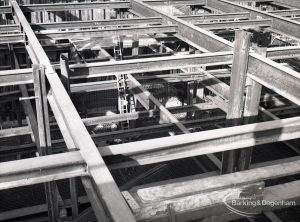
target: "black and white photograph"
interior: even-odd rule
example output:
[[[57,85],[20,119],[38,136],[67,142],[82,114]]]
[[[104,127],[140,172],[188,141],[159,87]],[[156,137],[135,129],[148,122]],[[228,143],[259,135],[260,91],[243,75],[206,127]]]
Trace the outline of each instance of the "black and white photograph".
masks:
[[[0,222],[300,222],[300,0],[0,0]]]

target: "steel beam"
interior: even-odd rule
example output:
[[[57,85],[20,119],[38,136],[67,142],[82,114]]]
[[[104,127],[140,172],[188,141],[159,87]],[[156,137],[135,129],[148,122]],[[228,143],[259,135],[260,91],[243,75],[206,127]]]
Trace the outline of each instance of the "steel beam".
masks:
[[[0,213],[0,220],[6,220],[24,216],[33,215],[33,214],[42,213],[47,211],[47,206],[44,204],[40,205],[38,205],[31,207],[20,208],[15,210],[7,211]],[[189,180],[194,179],[199,179],[206,178],[210,176],[214,176],[218,175],[218,171],[212,171],[214,172],[205,173],[186,177],[176,178],[178,179],[167,180],[135,187],[132,190],[156,186],[160,186],[165,184],[167,185],[171,183],[180,182]],[[269,161],[255,164],[251,165],[251,169],[279,164],[291,162],[299,160],[299,157],[288,157],[290,158],[281,159],[273,161]],[[81,204],[86,203],[88,202],[88,198],[84,196],[78,198],[78,200]],[[64,200],[67,206],[72,202],[68,199]],[[68,160],[68,157],[64,158]],[[79,159],[80,161],[80,155],[79,157],[78,161]],[[48,162],[46,161],[48,160],[44,161],[42,162]]]
[[[279,83],[274,85],[270,88],[278,93],[283,93],[285,97],[298,104],[299,104],[299,99],[297,99],[297,95],[300,95],[297,93],[298,85],[294,81],[299,81],[299,77],[297,78],[298,73],[290,69],[284,67],[270,60],[265,58],[260,58],[256,53],[251,53],[249,59],[249,69],[256,69],[255,65],[260,64],[260,71],[272,69],[272,74],[279,73],[274,75],[281,75],[281,81],[276,82]],[[263,16],[263,18],[269,19],[273,19],[273,27],[279,21],[284,30],[280,30],[288,34],[293,35],[293,33],[289,33],[289,31],[295,32],[295,30],[299,30],[300,25],[296,22],[292,22],[286,19],[281,18],[277,16],[268,14],[264,17],[266,13],[253,9],[248,8],[234,3],[223,0],[213,0],[208,2],[208,6],[212,7],[225,12],[236,12],[247,11],[255,15]],[[176,19],[156,9],[153,9],[146,4],[138,1],[139,0],[132,0],[132,7],[137,11],[146,15],[157,16],[161,16],[165,20],[178,25],[178,29],[181,30],[179,23],[177,17]],[[197,30],[193,28],[193,32],[198,33],[191,36],[198,36],[199,38],[204,35],[211,40],[208,41],[204,38],[200,38],[204,41],[208,48],[215,49],[208,44],[212,41],[214,42],[214,46],[219,47],[219,49],[223,46],[222,50],[228,50],[232,49],[232,44],[228,43],[227,41],[221,40],[216,36],[205,32],[201,29]],[[264,86],[270,87],[270,78],[263,77],[265,78],[259,82],[256,77],[256,81],[262,84],[263,81],[266,85]],[[197,40],[194,39],[188,35],[187,38],[196,43],[199,44]],[[288,88],[295,89],[293,91],[285,93]],[[288,83],[289,84],[282,87],[282,82]],[[287,79],[283,81],[282,76],[284,75]],[[255,72],[254,70],[250,70],[250,73]],[[273,74],[272,80],[276,79]],[[250,64],[255,64],[253,66]],[[261,73],[256,75],[261,75]]]
[[[30,68],[26,69],[24,69],[10,70],[0,71],[0,86],[19,85],[24,84],[28,84],[33,83],[33,80],[32,69]]]
[[[163,21],[163,24],[173,24],[178,26],[178,34],[183,37],[188,39],[200,46],[204,46],[212,51],[220,51],[221,48],[224,51],[232,51],[232,45],[233,44],[222,38],[217,36],[210,32],[202,29],[193,25],[188,22],[184,21],[181,19],[163,12],[150,6],[150,5],[145,3],[138,0],[132,0],[131,2],[133,10],[145,16],[156,17],[162,17]]]
[[[291,9],[287,10],[283,10],[273,11],[269,11],[267,12],[273,15],[282,16],[288,16],[299,15],[300,13],[300,9]]]
[[[103,147],[100,151],[102,155],[116,155],[121,154],[129,157],[133,160],[119,164],[124,167],[134,166],[138,164],[147,164],[178,159],[200,155],[249,147],[274,142],[298,138],[300,137],[299,126],[299,117],[287,119],[267,122],[226,128],[222,129],[210,130],[202,132],[176,136],[171,140],[167,137],[145,141],[129,143],[123,145],[118,145]]]
[[[69,21],[65,22],[45,23],[41,23],[31,24],[32,29],[35,31],[41,30],[62,29],[73,29],[98,27],[109,26],[122,26],[135,25],[139,24],[148,25],[161,24],[162,20],[163,19],[156,17],[152,17],[154,18],[143,18],[121,19],[102,20],[84,21]]]
[[[300,170],[296,169],[300,162],[296,161],[289,165],[285,163],[237,173],[220,176],[215,176],[202,179],[197,179],[176,183],[172,183],[162,186],[153,186],[153,187],[137,189],[130,192],[133,199],[129,204],[135,201],[138,206],[131,205],[135,212],[138,219],[142,221],[149,219],[152,221],[168,221],[168,217],[166,208],[168,203],[173,203],[175,207],[176,221],[195,220],[207,217],[215,217],[224,214],[234,214],[226,207],[221,205],[224,201],[227,192],[223,195],[218,195],[220,190],[256,183],[260,181],[297,174]],[[295,194],[300,181],[265,188],[260,200],[271,201],[296,200],[296,204],[300,204],[300,196]],[[269,209],[273,209],[274,206],[259,206],[256,213]],[[257,200],[259,200],[259,193],[255,195],[255,189],[251,188],[248,192],[253,192]],[[200,196],[212,192],[212,196]],[[277,205],[276,210],[285,206]],[[284,191],[288,186],[289,190]],[[275,171],[279,174],[273,174]],[[262,187],[259,188],[262,192]],[[212,202],[209,201],[214,198]],[[208,201],[203,202],[204,199]],[[220,204],[217,204],[219,200]]]
[[[113,9],[130,8],[130,2],[126,1],[117,1],[115,2],[92,2],[72,3],[65,3],[45,4],[36,4],[24,5],[20,6],[21,10],[24,12],[32,12],[45,11],[49,12],[54,11],[59,11],[76,10],[97,9],[106,9],[108,8]]]
[[[15,31],[19,32],[20,30],[18,25],[0,25],[0,32],[8,32]]]
[[[0,14],[8,14],[12,13],[12,7],[10,6],[0,6]]]
[[[226,29],[237,29],[235,28],[246,29],[260,27],[268,27],[272,25],[272,20],[270,19],[263,19],[259,20],[249,20],[235,21],[217,22],[198,23],[195,24],[195,26],[205,29],[209,30]]]
[[[96,38],[102,38],[115,36],[132,35],[137,34],[142,35],[146,34],[163,33],[176,33],[177,31],[177,26],[173,25],[158,25],[160,26],[138,27],[140,26],[134,27],[127,27],[111,29],[88,30],[78,31],[69,31],[49,32],[45,32],[47,31],[35,33],[39,40],[48,39],[56,40],[63,39],[73,39]]]
[[[226,120],[226,126],[234,126],[241,125],[243,121],[242,119],[244,107],[244,95],[248,64],[250,44],[251,33],[241,30],[236,32],[235,39],[234,55],[230,81],[229,101],[228,106]],[[223,153],[222,160],[222,174],[236,172],[238,169],[239,154],[240,150],[231,150]]]
[[[288,46],[286,47],[276,47],[268,48],[267,51],[267,57],[273,60],[279,59],[283,59],[294,58],[300,57],[300,46]]]
[[[285,18],[265,12],[252,8],[240,5],[236,3],[225,0],[211,0],[207,2],[207,6],[211,7],[215,9],[226,13],[237,12],[249,12],[250,14],[250,18],[269,19],[273,19],[272,28],[281,32],[288,35],[293,36],[296,38],[300,39],[300,33],[298,30],[300,29],[300,25],[298,22]]]
[[[27,135],[32,133],[31,128],[27,126],[23,126],[25,127],[10,128],[6,129],[1,129],[0,132],[0,138],[10,137],[15,136]]]
[[[257,54],[251,54],[250,58],[249,56],[248,76],[254,80],[272,90],[290,100],[300,106],[300,78],[299,73],[266,58]]]
[[[275,3],[282,3],[291,7],[293,7],[300,8],[300,4],[298,0],[276,0]]]
[[[109,64],[103,63],[90,63],[87,65],[71,65],[70,68],[74,70],[71,78],[78,78],[77,75],[82,74],[89,73],[92,77],[93,74],[106,75],[112,75],[115,73],[120,73],[122,72],[117,70],[122,70],[125,68],[126,72],[134,73],[146,71],[150,69],[151,72],[150,67],[159,67],[156,69],[151,70],[153,71],[157,70],[177,68],[177,63],[181,67],[200,64],[207,65],[216,63],[224,61],[223,65],[224,64],[231,64],[230,60],[232,59],[232,53],[223,53],[210,54],[190,55],[177,57],[173,56],[163,58],[143,59],[135,60],[131,62],[124,64],[124,62],[117,62],[113,64],[103,72],[101,72],[103,67]],[[15,85],[33,83],[32,69],[19,69],[21,70],[16,70],[0,71],[0,81],[1,86],[10,85]],[[282,59],[289,58],[300,57],[300,46],[290,46],[288,47],[281,47],[269,48],[267,52],[268,57],[272,59]],[[139,70],[136,66],[132,65],[138,62],[140,66],[141,65]],[[61,68],[58,65],[54,65],[55,69]],[[113,71],[113,74],[109,74],[110,71]],[[90,77],[88,75],[81,77]],[[174,63],[175,65],[167,66]],[[116,69],[116,71],[112,70]]]
[[[239,13],[231,13],[213,14],[207,14],[193,15],[189,15],[177,16],[177,18],[179,18],[185,21],[192,22],[197,22],[205,20],[219,20],[238,19],[248,19],[250,15],[250,13],[248,12],[241,12]]]
[[[74,65],[70,65],[70,69],[73,71],[71,79],[101,76],[118,75],[116,74],[129,73],[133,74],[136,73],[149,72],[153,71],[162,70],[178,69],[180,68],[202,66],[217,65],[228,64],[228,65],[232,63],[232,52],[220,52],[216,53],[210,53],[190,55],[178,56],[169,56],[158,58],[135,59],[131,60],[122,61],[106,62]],[[58,68],[57,65],[53,67]]]
[[[24,34],[6,34],[4,35],[0,35],[0,44],[11,43],[20,43],[24,42]]]
[[[206,4],[206,0],[170,0],[144,0],[144,2],[146,2],[150,5],[157,6],[161,5],[162,6],[166,5],[166,6],[170,5],[175,6],[205,6]]]
[[[83,123],[87,126],[94,126],[100,124],[130,120],[135,120],[139,119],[155,117],[159,116],[159,110],[151,110],[141,111],[123,114],[118,114],[96,117],[86,118],[82,119]],[[146,132],[151,130],[152,133],[165,132],[172,129],[171,125],[166,124],[164,125],[155,126],[147,127],[140,127],[136,129],[131,129],[127,131],[117,131],[108,133],[96,134],[93,135],[93,138],[98,141],[103,140],[107,137],[107,139],[113,138],[117,138],[130,137],[130,132],[134,136],[143,135],[148,133]],[[169,108],[167,109],[173,114],[190,111],[205,111],[209,110],[218,109],[218,106],[213,103],[200,103],[186,106]],[[209,125],[216,123],[220,123],[224,122],[224,116],[218,116],[212,118],[188,121],[181,121],[188,127],[194,128],[193,127]],[[15,128],[6,129],[2,130],[0,134],[0,138],[14,136],[27,135],[31,133],[30,127],[19,127]],[[57,145],[58,143],[62,143],[62,140],[54,140],[53,143]],[[54,127],[58,124],[56,123],[49,124]],[[5,149],[0,149],[1,152]]]
[[[231,174],[214,176],[206,178],[200,179],[189,180],[182,182],[176,183],[171,183],[167,185],[157,186],[146,188],[137,189],[139,195],[142,200],[146,203],[166,200],[167,199],[172,199],[177,197],[188,193],[192,194],[193,193],[209,191],[221,189],[225,187],[238,186],[274,179],[298,174],[300,171],[300,160],[296,160],[288,163],[284,163],[268,166],[251,169],[246,171],[236,172]]]
[[[88,175],[86,167],[85,162],[82,158],[79,152],[74,152],[70,153],[55,154],[47,156],[37,157],[26,159],[12,161],[0,163],[0,190],[9,189],[17,187],[30,185],[42,183],[63,179],[80,176],[86,176]]]
[[[93,2],[71,3],[66,3],[44,4],[38,4],[22,5],[20,6],[23,12],[28,12],[47,11],[49,12],[54,11],[62,11],[75,10],[98,9],[108,9],[106,8],[115,9],[127,9],[131,8],[130,1],[118,1],[114,2]],[[169,5],[167,4],[176,5],[203,5],[203,7],[206,3],[205,0],[174,0],[170,1],[164,0],[146,0],[145,2],[149,3],[151,5]],[[2,7],[2,11],[5,13],[10,13],[10,7]],[[0,11],[1,13],[1,9],[0,7]]]
[[[120,192],[96,147],[80,118],[78,113],[62,84],[57,74],[53,69],[47,56],[26,19],[21,9],[16,1],[11,1],[14,12],[24,31],[28,38],[29,44],[40,64],[46,67],[45,73],[51,88],[54,100],[59,110],[58,112],[54,112],[56,118],[61,119],[66,127],[62,130],[67,130],[73,139],[75,144],[80,150],[80,152],[88,167],[88,171],[92,177],[97,191],[101,198],[111,217],[115,221],[135,221],[135,220],[124,200]],[[103,209],[94,209],[98,211]]]

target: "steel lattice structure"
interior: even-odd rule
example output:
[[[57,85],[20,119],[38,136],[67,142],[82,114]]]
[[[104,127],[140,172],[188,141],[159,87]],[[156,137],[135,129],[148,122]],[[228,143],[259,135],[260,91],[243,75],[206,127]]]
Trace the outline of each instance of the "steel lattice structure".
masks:
[[[55,181],[70,178],[70,204],[74,221],[87,221],[85,216],[94,213],[98,221],[190,221],[200,219],[204,221],[229,221],[241,218],[241,214],[230,214],[223,201],[224,193],[246,190],[265,200],[294,200],[298,206],[300,202],[299,180],[273,186],[264,187],[264,181],[300,174],[300,160],[297,156],[259,164],[251,164],[252,147],[277,142],[283,142],[299,154],[299,148],[293,144],[300,136],[300,117],[279,118],[275,113],[298,111],[300,103],[300,73],[278,62],[300,57],[300,7],[297,2],[256,0],[170,0],[144,0],[64,3],[20,4],[14,0],[0,7],[1,15],[12,23],[0,26],[0,42],[3,52],[9,51],[11,67],[0,72],[0,87],[18,86],[17,93],[9,93],[8,100],[21,100],[26,114],[27,124],[12,128],[5,128],[0,131],[0,138],[17,137],[32,135],[31,143],[0,146],[0,155],[13,152],[17,154],[30,150],[38,153],[37,157],[0,162],[0,186],[1,190],[44,183],[49,221],[57,221],[59,217],[59,198]],[[111,173],[112,170],[147,165],[188,158],[198,162],[197,157],[203,155],[218,170],[198,176],[130,189],[118,187]],[[129,92],[122,92],[122,104],[131,98],[140,105],[139,111],[126,106],[120,114],[97,116],[84,118],[74,105],[75,95],[86,92],[123,90],[125,84]],[[188,96],[187,104],[177,107],[166,107],[165,102],[155,96],[145,86],[147,81],[162,84],[166,82],[185,82]],[[172,38],[189,45],[189,53],[179,52],[162,43],[160,56],[155,55],[156,51],[146,58],[139,54],[139,47],[147,47]],[[289,105],[283,109],[277,107],[268,109],[260,104],[262,87],[273,92],[289,101]],[[252,36],[272,31],[275,40],[284,35],[288,46],[270,47],[254,40]],[[76,177],[81,180],[92,208],[79,214],[80,197],[76,193]],[[212,14],[172,15],[172,10],[191,6],[209,9]],[[77,21],[59,21],[58,17],[52,22],[52,12],[59,12],[76,16],[79,10],[84,12]],[[97,59],[88,61],[80,52],[85,47],[95,48],[102,53]],[[216,110],[220,110],[225,114],[206,118],[192,119],[193,112]],[[133,127],[135,121],[143,118],[156,118],[158,124],[146,127]],[[108,132],[97,132],[104,124],[125,123],[126,128]],[[263,3],[273,4],[286,10],[264,11],[248,6]],[[254,209],[259,213],[264,212],[269,219],[273,216],[272,211],[283,207],[261,206]],[[133,141],[134,137],[151,134],[167,133],[173,135]],[[25,51],[29,61],[26,67],[21,67],[17,54]],[[50,60],[51,51],[62,51],[58,64]],[[12,213],[0,213],[0,220],[11,219],[20,215]],[[63,138],[52,139],[51,129],[57,127]],[[234,36],[234,43],[222,37],[222,29]],[[115,162],[103,161],[120,155],[125,156],[124,161]],[[210,125],[219,126],[214,129],[195,132],[197,128]],[[117,19],[109,19],[108,9],[116,11]],[[183,121],[174,113],[186,113]],[[123,85],[118,81],[120,75],[125,75]],[[108,19],[97,19],[97,9],[101,15]],[[258,115],[269,121],[256,121]],[[114,140],[128,138],[118,145]],[[119,36],[119,40],[111,41],[111,36]],[[126,48],[131,48],[131,55],[126,55]],[[135,16],[123,18],[125,12]],[[230,78],[230,84],[219,79]],[[65,52],[71,49],[71,59]],[[113,58],[108,50],[118,54]],[[177,70],[176,74],[166,72],[170,70]],[[196,95],[203,99],[194,101]],[[222,159],[216,154],[223,152]],[[111,141],[104,145],[101,141]],[[49,117],[50,111],[55,117]]]

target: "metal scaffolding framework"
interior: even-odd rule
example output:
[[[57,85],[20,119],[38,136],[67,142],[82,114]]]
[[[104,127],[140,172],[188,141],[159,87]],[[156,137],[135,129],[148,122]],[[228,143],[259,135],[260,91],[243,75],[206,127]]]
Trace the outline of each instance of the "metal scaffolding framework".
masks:
[[[48,212],[48,221],[59,221],[69,213],[64,209],[71,209],[71,221],[89,221],[88,217],[94,214],[98,221],[130,222],[135,221],[233,221],[250,215],[232,213],[225,201],[241,198],[243,192],[260,200],[273,201],[295,201],[296,205],[300,204],[300,176],[299,140],[300,134],[300,62],[293,65],[291,61],[300,59],[300,7],[296,1],[279,0],[145,0],[84,2],[46,1],[42,4],[21,4],[14,0],[9,0],[8,5],[0,6],[1,21],[7,21],[6,25],[0,25],[0,54],[7,55],[8,64],[0,63],[0,89],[1,108],[8,101],[18,101],[26,117],[24,122],[20,113],[17,127],[2,127],[0,131],[0,191],[43,183],[47,203],[33,207],[0,212],[0,221]],[[188,158],[206,173],[137,186],[138,182],[164,167],[166,163]],[[79,95],[92,92],[108,92],[117,91],[115,99],[116,112],[111,115],[84,116],[86,108]],[[298,155],[257,163],[250,163],[255,149],[264,149],[262,145],[271,144],[279,142]],[[150,83],[167,86],[164,90],[171,90],[171,84],[182,84],[185,94],[174,98],[184,98],[180,106],[166,106],[166,98],[160,98],[146,85]],[[154,167],[122,186],[118,185],[111,171],[144,166]],[[275,206],[263,205],[252,208],[250,214],[263,214],[271,221],[281,221],[273,211],[290,206]],[[68,179],[70,193],[68,201],[62,197],[56,181]],[[275,104],[284,102],[282,106],[264,106],[264,97],[267,93]],[[266,181],[293,176],[291,181],[268,185]],[[146,121],[152,119],[156,124],[137,126],[140,121]],[[86,49],[96,52],[96,58],[88,58]],[[86,195],[79,195],[78,183],[83,185]],[[13,138],[13,144],[5,145],[5,138]],[[90,203],[92,208],[83,209],[80,205]],[[53,130],[57,131],[61,137],[53,138]],[[141,53],[141,49],[151,49],[150,53]],[[182,43],[173,47],[169,41]],[[192,13],[178,14],[179,9]],[[31,137],[30,141],[25,143],[23,137]],[[83,108],[79,111],[77,99]],[[215,111],[216,115],[204,116]],[[27,152],[36,156],[25,156]],[[199,157],[207,158],[202,162]],[[105,130],[109,124],[110,130]]]

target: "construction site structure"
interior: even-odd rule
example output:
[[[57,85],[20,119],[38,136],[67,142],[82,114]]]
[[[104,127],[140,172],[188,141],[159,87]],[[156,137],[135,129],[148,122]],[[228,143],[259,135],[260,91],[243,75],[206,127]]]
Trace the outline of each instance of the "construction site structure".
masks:
[[[40,1],[22,0],[0,0],[0,221],[15,222],[71,221],[78,222],[131,222],[135,221],[184,222],[194,221],[209,222],[300,222],[300,0],[124,0],[108,1],[46,0]]]

